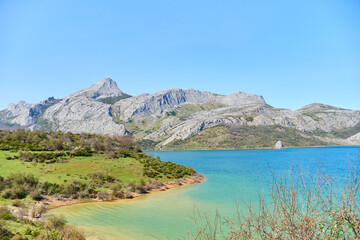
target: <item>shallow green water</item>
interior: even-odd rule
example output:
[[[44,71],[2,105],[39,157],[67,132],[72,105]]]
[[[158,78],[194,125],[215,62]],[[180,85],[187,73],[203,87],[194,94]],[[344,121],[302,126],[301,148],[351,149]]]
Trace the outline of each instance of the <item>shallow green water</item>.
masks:
[[[106,236],[110,238],[119,239],[131,238],[136,239],[169,239],[186,238],[187,232],[191,230],[193,223],[194,210],[198,209],[211,215],[218,209],[223,216],[232,216],[235,208],[235,198],[240,200],[240,209],[251,200],[256,202],[258,191],[269,189],[271,178],[270,167],[278,174],[286,173],[295,164],[310,172],[315,172],[318,165],[316,161],[320,160],[327,168],[329,173],[341,179],[346,176],[346,163],[349,158],[353,159],[358,157],[360,148],[356,146],[350,147],[298,148],[294,149],[270,150],[249,150],[158,152],[147,152],[167,161],[172,161],[184,165],[191,166],[199,172],[206,176],[207,180],[203,183],[172,190],[167,192],[157,193],[141,198],[111,203],[96,203],[76,205],[53,210],[53,213],[60,213],[65,215],[69,223],[91,230],[95,236]]]

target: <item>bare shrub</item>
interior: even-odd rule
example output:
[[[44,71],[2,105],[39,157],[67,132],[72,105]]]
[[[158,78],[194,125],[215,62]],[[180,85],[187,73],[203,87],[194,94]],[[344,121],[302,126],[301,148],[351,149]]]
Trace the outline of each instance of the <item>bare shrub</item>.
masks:
[[[66,224],[66,220],[64,216],[62,215],[52,215],[48,217],[47,218],[45,223],[46,225],[49,229],[54,229],[59,230],[64,228]]]
[[[12,206],[17,207],[24,207],[25,205],[21,200],[17,199],[13,201],[12,202]]]
[[[113,199],[112,195],[110,193],[103,191],[99,191],[97,194],[97,198],[102,201],[106,201],[111,200]]]
[[[83,232],[76,228],[71,226],[66,226],[62,231],[62,238],[60,239],[69,240],[84,240],[86,239]]]
[[[47,211],[47,209],[45,205],[41,205],[39,206],[33,206],[31,210],[31,214],[32,218],[41,218]]]
[[[121,147],[126,149],[130,149],[136,146],[137,146],[137,144],[135,140],[130,136],[118,136],[117,139],[119,142]]]
[[[128,190],[132,192],[134,192],[138,194],[147,193],[143,184],[135,182],[136,181],[133,181],[128,184]]]
[[[39,191],[35,190],[34,191],[30,193],[30,197],[34,200],[36,201],[40,201],[44,198],[43,197]]]

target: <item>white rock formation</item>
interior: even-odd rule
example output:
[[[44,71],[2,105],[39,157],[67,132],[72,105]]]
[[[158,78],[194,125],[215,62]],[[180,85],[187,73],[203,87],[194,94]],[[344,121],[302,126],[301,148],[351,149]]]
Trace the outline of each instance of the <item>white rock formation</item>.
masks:
[[[283,145],[281,141],[279,141],[281,140],[277,141],[274,147],[276,148],[274,149],[279,149],[283,148]]]

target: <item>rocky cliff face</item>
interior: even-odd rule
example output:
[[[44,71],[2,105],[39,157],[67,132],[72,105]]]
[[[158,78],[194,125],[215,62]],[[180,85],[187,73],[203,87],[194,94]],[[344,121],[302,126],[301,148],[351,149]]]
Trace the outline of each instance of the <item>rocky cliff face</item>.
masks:
[[[38,104],[29,104],[22,101],[17,104],[10,104],[8,108],[0,112],[0,124],[14,125],[36,129],[41,128],[66,131],[124,135],[131,134],[138,139],[144,139],[156,143],[159,149],[177,140],[186,140],[206,129],[218,126],[252,127],[263,126],[277,126],[287,129],[293,129],[301,134],[310,135],[317,139],[330,143],[349,144],[356,143],[360,140],[356,134],[360,132],[360,111],[351,110],[338,108],[322,104],[311,104],[295,111],[275,108],[268,106],[262,96],[240,92],[227,95],[221,95],[209,92],[203,92],[192,89],[171,89],[151,94],[144,94],[132,97],[120,90],[113,80],[106,78],[91,86],[61,99],[50,98]]]
[[[0,112],[0,121],[2,120],[7,122],[11,124],[15,124],[21,126],[29,126],[35,124],[39,115],[40,115],[45,111],[46,107],[56,103],[56,100],[52,97],[42,101],[38,104],[29,104],[24,101],[20,101],[19,103],[15,104],[9,104],[8,108]]]
[[[137,96],[125,99],[116,103],[115,108],[117,112],[120,119],[127,122],[132,118],[141,117],[161,117],[165,113],[173,110],[177,107],[183,104],[199,104],[207,102],[214,98],[216,95],[212,93],[208,92],[203,92],[196,90],[190,89],[186,90],[178,89],[170,89],[164,91],[158,92],[154,94],[144,94]]]
[[[112,79],[106,78],[88,88],[77,92],[66,97],[54,105],[48,108],[44,114],[40,117],[40,121],[44,122],[50,128],[55,130],[70,131],[75,133],[86,132],[104,134],[110,134],[125,135],[127,132],[123,124],[117,124],[113,121],[112,114],[112,106],[98,101],[98,100],[110,97],[115,97],[125,95],[118,87],[116,83]]]

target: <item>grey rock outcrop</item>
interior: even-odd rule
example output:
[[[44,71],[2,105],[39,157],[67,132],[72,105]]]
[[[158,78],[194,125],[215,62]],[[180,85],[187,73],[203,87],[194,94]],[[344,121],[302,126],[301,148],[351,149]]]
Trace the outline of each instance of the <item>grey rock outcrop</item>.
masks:
[[[10,119],[8,118],[13,118],[10,122],[14,124],[18,124],[22,126],[30,125],[35,123],[35,119],[41,112],[41,104],[29,104],[24,101],[20,101],[19,103],[15,104],[9,104],[7,111],[4,117]]]
[[[38,116],[43,113],[44,107],[53,103],[56,101],[54,97],[49,97],[49,98],[42,101],[38,104],[31,104],[27,103],[24,101],[20,101],[19,103],[15,104],[9,104],[8,108],[2,111],[1,118],[0,116],[0,121],[3,120],[8,120],[12,124],[17,124],[21,126],[28,126],[36,123]]]
[[[203,92],[196,90],[190,89],[186,90],[180,89],[170,89],[164,91],[158,92],[154,94],[144,94],[137,96],[125,99],[120,101],[115,104],[115,108],[118,110],[118,114],[120,119],[127,122],[130,118],[137,117],[158,117],[162,116],[166,112],[174,110],[178,106],[184,104],[199,104],[207,102],[214,98],[215,94],[208,92]]]

